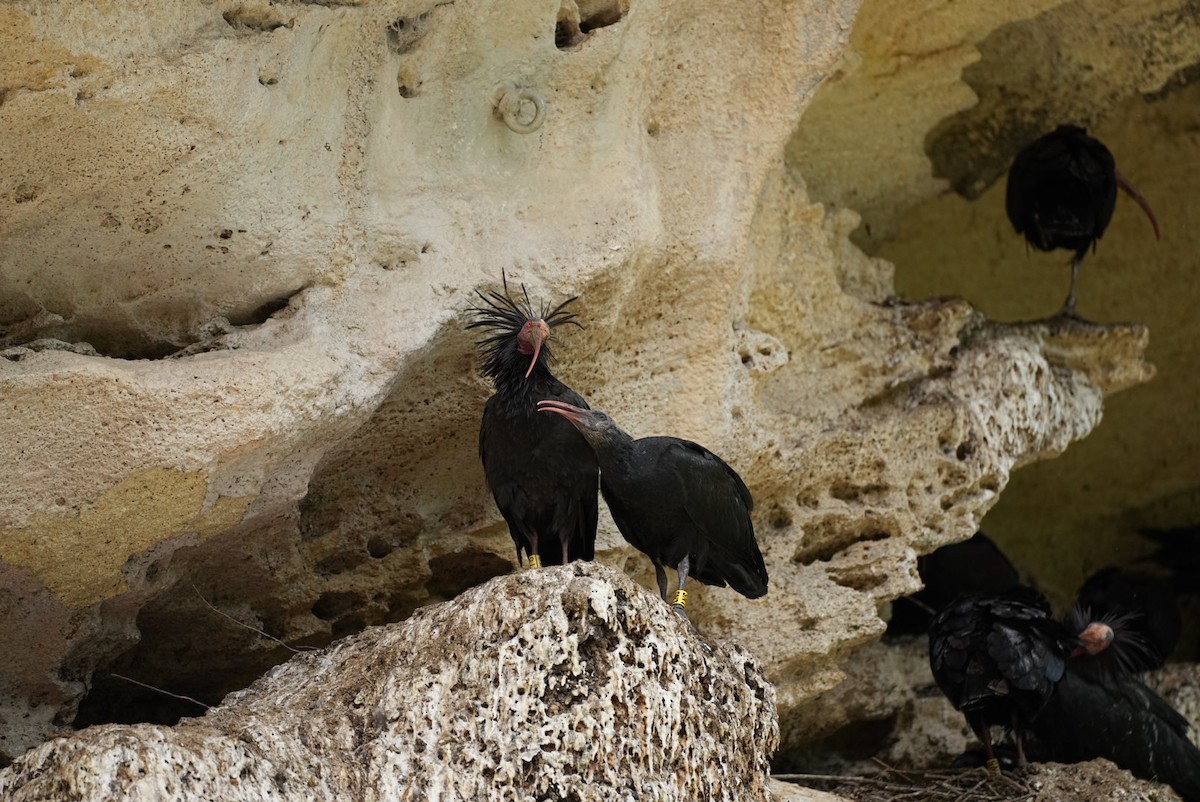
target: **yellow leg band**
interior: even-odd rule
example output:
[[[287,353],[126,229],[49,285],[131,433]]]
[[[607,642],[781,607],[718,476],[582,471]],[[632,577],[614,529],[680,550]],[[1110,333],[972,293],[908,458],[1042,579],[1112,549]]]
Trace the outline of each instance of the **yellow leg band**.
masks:
[[[686,605],[688,591],[682,589],[675,591],[672,601],[672,606],[685,607]]]
[[[533,569],[541,568],[542,564],[540,556],[535,554],[529,556],[529,567]]]
[[[987,768],[991,773],[996,774],[1000,774],[1000,768],[999,761],[995,758],[990,758],[986,764]]]

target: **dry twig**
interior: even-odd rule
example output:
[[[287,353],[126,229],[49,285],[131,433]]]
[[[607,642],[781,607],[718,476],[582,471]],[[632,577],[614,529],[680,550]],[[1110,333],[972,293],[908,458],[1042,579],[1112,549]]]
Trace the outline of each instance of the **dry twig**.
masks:
[[[777,779],[793,782],[833,793],[856,802],[907,802],[912,799],[921,802],[1032,802],[1037,792],[1017,776],[1010,774],[992,774],[984,768],[922,772],[914,771],[906,772],[876,761],[884,769],[877,774],[862,776],[843,776],[819,774],[786,774],[772,775]]]

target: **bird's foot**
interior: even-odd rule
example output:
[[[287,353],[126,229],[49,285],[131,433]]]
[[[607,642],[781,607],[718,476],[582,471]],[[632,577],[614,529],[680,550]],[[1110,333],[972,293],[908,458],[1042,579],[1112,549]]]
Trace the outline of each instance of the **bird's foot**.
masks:
[[[1096,322],[1086,318],[1079,314],[1073,305],[1068,306],[1064,305],[1059,311],[1048,320],[1052,324],[1083,324],[1089,326],[1094,326],[1099,325]]]

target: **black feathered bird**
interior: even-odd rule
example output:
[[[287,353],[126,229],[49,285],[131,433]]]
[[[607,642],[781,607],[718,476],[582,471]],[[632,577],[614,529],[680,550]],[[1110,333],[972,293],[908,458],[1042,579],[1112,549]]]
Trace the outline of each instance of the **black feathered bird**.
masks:
[[[716,455],[694,442],[667,436],[633,439],[605,413],[547,399],[538,408],[570,420],[595,451],[601,468],[601,491],[617,525],[626,540],[653,560],[661,596],[667,600],[667,580],[664,565],[675,567],[678,577],[674,606],[681,613],[686,600],[685,582],[690,576],[708,585],[729,586],[748,598],[759,598],[767,592],[768,577],[749,514],[753,506],[751,494],[737,473]]]
[[[1074,643],[1062,625],[1051,617],[1047,601],[1031,587],[1018,586],[1002,594],[968,594],[938,612],[929,627],[930,666],[937,685],[966,720],[984,746],[990,767],[996,766],[990,728],[997,725],[1012,729],[1019,764],[1026,762],[1022,733],[1042,712],[1064,674],[1066,659]]]
[[[1177,646],[1182,629],[1182,621],[1175,595],[1168,582],[1150,575],[1108,566],[1089,577],[1081,587],[1077,597],[1075,617],[1085,616],[1091,620],[1105,622],[1111,619],[1120,621],[1119,634],[1132,642],[1130,648],[1118,651],[1129,671],[1139,673],[1161,667]]]
[[[1124,628],[1130,618],[1110,615],[1106,621],[1089,621],[1086,612],[1077,607],[1067,619],[1067,630],[1098,631],[1097,647],[1076,649],[1041,716],[1031,724],[1031,752],[1037,759],[1066,763],[1106,758],[1138,777],[1170,784],[1185,802],[1200,802],[1200,752],[1187,737],[1189,722],[1129,671],[1128,649],[1138,653],[1137,634]]]
[[[981,530],[967,540],[943,546],[928,554],[918,558],[918,572],[924,585],[922,590],[894,601],[887,631],[889,635],[915,634],[927,631],[932,616],[960,596],[970,593],[993,594],[1007,591],[1020,583],[1019,572],[994,542]]]
[[[1148,559],[1164,568],[1169,575],[1171,584],[1180,595],[1200,594],[1200,526],[1194,525],[1168,529],[1143,529],[1139,532],[1155,542],[1159,546]]]
[[[476,315],[467,328],[481,328],[493,332],[478,343],[484,353],[483,372],[492,379],[495,391],[485,405],[480,431],[479,449],[486,480],[514,541],[519,563],[528,554],[532,566],[593,559],[598,515],[598,464],[592,448],[569,422],[538,413],[537,403],[548,398],[588,407],[580,395],[555,378],[547,364],[551,354],[547,341],[556,326],[578,323],[566,308],[575,298],[568,299],[551,310],[535,314],[526,292],[523,306],[509,297],[506,280],[503,292],[477,293],[484,304],[471,310]]]
[[[1148,216],[1158,239],[1158,223],[1148,203],[1116,169],[1114,157],[1103,143],[1087,134],[1085,129],[1074,125],[1061,125],[1054,131],[1032,142],[1018,153],[1009,171],[1006,192],[1006,212],[1015,230],[1037,249],[1047,251],[1061,248],[1074,251],[1070,289],[1060,314],[1074,314],[1075,290],[1080,262],[1106,231],[1114,211],[1118,186],[1130,194]]]

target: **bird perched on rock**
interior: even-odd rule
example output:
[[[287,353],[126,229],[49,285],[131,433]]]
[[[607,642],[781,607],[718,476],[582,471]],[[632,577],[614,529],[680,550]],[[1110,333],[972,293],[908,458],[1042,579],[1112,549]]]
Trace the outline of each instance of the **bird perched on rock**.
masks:
[[[478,343],[484,355],[483,372],[492,380],[495,391],[485,404],[478,445],[486,479],[515,544],[519,563],[528,554],[531,567],[593,558],[598,515],[598,462],[589,444],[570,423],[538,413],[537,402],[550,399],[587,407],[584,398],[555,378],[548,365],[551,353],[548,341],[554,328],[567,323],[579,325],[566,307],[576,298],[568,299],[553,309],[535,314],[526,292],[523,306],[509,297],[506,279],[503,292],[477,293],[484,305],[472,309],[476,316],[467,329],[481,328],[492,333]]]
[[[1054,131],[1030,143],[1018,153],[1009,171],[1006,192],[1006,212],[1015,230],[1037,249],[1047,251],[1061,248],[1074,251],[1070,290],[1060,314],[1074,315],[1075,291],[1080,262],[1106,231],[1114,211],[1118,186],[1129,194],[1148,216],[1158,239],[1158,223],[1148,203],[1116,169],[1114,157],[1103,143],[1087,134],[1085,129],[1074,125],[1061,125]]]
[[[984,746],[990,769],[999,770],[989,728],[998,725],[1012,729],[1019,765],[1026,762],[1022,732],[1039,717],[1063,675],[1068,652],[1074,643],[1060,623],[1051,617],[1047,601],[1031,587],[1018,586],[1002,594],[972,594],[961,597],[934,616],[929,629],[930,666],[937,685],[966,720]]]
[[[1042,714],[1031,725],[1031,750],[1037,759],[1068,763],[1104,758],[1140,777],[1170,784],[1185,802],[1200,802],[1200,752],[1187,737],[1189,722],[1129,671],[1128,650],[1138,651],[1137,634],[1127,629],[1128,616],[1112,615],[1101,621],[1092,620],[1081,608],[1074,609],[1065,622],[1069,631],[1092,631],[1099,634],[1090,642],[1099,648],[1078,647],[1068,660],[1064,672]]]
[[[1182,622],[1175,595],[1167,582],[1157,577],[1114,567],[1107,567],[1090,576],[1081,587],[1077,597],[1075,617],[1085,616],[1094,621],[1120,620],[1119,631],[1129,643],[1128,648],[1119,648],[1116,653],[1130,672],[1137,673],[1160,668],[1175,649],[1182,630]]]
[[[715,454],[694,442],[667,436],[633,439],[605,413],[554,400],[541,401],[539,409],[563,417],[576,427],[594,450],[601,468],[601,492],[624,539],[651,558],[655,568],[660,594],[667,601],[667,577],[663,566],[670,565],[677,570],[677,589],[673,599],[673,607],[683,614],[687,595],[685,584],[689,576],[709,585],[729,586],[748,598],[759,598],[767,592],[768,577],[749,514],[753,506],[751,494],[738,474]]]

